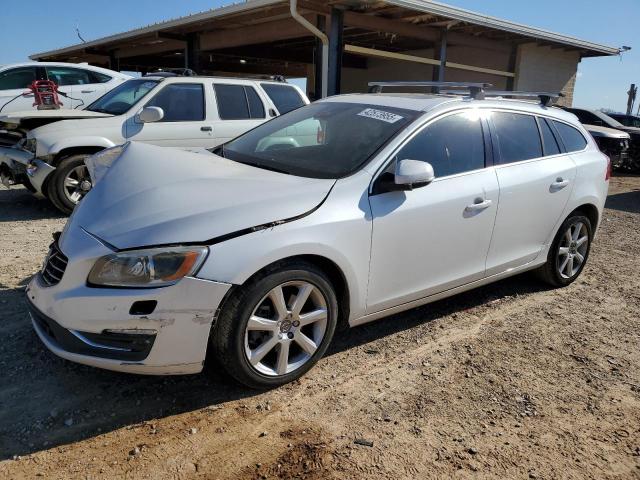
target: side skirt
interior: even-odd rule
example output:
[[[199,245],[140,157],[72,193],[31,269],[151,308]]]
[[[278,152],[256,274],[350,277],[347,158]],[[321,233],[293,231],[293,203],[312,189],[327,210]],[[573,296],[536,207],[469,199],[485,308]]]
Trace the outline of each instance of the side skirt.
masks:
[[[546,261],[546,256],[542,258],[539,257],[529,263],[476,281],[435,294],[380,311],[369,314],[363,316],[349,321],[350,328],[367,323],[398,313],[408,310],[449,297],[487,284],[537,268]]]

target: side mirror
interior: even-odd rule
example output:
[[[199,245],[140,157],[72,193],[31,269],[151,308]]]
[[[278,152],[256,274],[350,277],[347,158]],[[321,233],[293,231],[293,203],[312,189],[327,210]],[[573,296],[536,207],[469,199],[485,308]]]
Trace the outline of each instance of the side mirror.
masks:
[[[430,163],[418,160],[407,159],[397,160],[394,178],[394,184],[398,187],[398,190],[410,190],[414,188],[425,186],[432,182],[435,178],[434,170]]]
[[[153,106],[144,107],[140,113],[138,114],[138,118],[140,122],[145,123],[152,123],[160,121],[164,118],[164,112],[162,108]]]

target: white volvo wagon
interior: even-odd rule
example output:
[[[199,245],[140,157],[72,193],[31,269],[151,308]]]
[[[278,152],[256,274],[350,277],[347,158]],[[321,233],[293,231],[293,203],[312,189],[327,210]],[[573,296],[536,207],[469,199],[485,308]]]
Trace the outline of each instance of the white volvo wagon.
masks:
[[[557,108],[526,101],[436,95],[376,94],[334,96],[273,119],[206,155],[133,143],[103,154],[112,163],[54,241],[41,272],[28,284],[27,295],[35,331],[50,350],[66,359],[107,369],[148,374],[180,374],[201,372],[206,356],[213,356],[238,381],[255,388],[287,383],[310,369],[326,351],[340,321],[355,326],[535,268],[553,286],[567,286],[580,275],[601,217],[608,187],[609,163],[576,117]]]

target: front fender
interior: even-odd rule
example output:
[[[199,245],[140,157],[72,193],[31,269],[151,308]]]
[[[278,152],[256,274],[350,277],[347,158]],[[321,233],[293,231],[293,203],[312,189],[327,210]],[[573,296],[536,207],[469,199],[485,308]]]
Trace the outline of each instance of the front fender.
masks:
[[[105,148],[109,148],[117,145],[113,141],[107,138],[98,136],[69,136],[71,137],[66,137],[54,143],[49,147],[47,152],[38,152],[38,156],[55,155],[66,149],[73,148],[94,147]]]
[[[197,275],[200,278],[238,285],[244,284],[248,278],[270,264],[293,257],[306,256],[321,257],[330,261],[338,267],[346,281],[349,293],[350,321],[363,315],[366,307],[371,242],[372,224],[367,194],[370,177],[365,171],[338,181],[322,206],[317,210],[304,218],[223,241],[212,245],[209,257]]]

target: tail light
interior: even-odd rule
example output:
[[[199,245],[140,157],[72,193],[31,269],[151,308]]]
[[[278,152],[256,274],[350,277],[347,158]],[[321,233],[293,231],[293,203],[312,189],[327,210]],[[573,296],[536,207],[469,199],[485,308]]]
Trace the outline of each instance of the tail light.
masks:
[[[607,167],[605,176],[605,180],[607,181],[611,178],[612,170],[612,164],[611,159],[608,155],[607,158]]]

